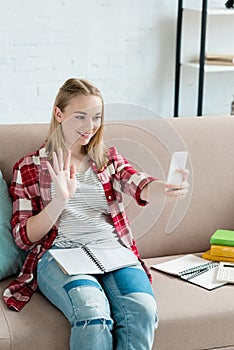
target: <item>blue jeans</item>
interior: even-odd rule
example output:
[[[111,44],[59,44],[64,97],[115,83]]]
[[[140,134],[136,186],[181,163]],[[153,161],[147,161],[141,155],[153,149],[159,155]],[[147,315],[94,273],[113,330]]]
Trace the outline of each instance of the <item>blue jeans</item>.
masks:
[[[102,275],[83,275],[69,276],[62,272],[48,251],[46,252],[38,264],[38,284],[41,291],[47,298],[52,303],[62,311],[71,324],[70,350],[110,350],[114,349],[119,350],[150,350],[153,344],[154,332],[157,327],[158,317],[156,304],[152,289],[146,273],[140,265],[132,267],[128,267],[109,273]]]

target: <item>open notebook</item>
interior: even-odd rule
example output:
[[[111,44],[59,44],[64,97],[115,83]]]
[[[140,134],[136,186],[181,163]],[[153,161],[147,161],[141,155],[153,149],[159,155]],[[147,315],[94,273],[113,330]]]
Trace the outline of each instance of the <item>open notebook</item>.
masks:
[[[88,246],[86,245],[78,248],[62,249],[50,249],[50,254],[52,255],[64,272],[70,275],[85,274],[102,274],[106,272],[110,272],[124,267],[138,264],[139,262],[137,258],[133,252],[129,249],[121,245],[112,247],[108,247]]]
[[[157,264],[151,266],[151,268],[170,274],[177,276],[184,280],[188,281],[194,284],[209,290],[211,290],[226,284],[225,282],[221,282],[216,279],[219,265],[219,263],[215,262],[209,261],[198,256],[191,254],[187,254],[187,255],[165,262]]]

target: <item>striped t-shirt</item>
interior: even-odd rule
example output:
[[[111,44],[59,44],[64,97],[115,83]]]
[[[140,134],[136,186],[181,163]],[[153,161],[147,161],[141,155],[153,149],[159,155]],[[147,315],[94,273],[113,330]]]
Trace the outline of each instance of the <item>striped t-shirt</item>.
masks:
[[[77,185],[76,192],[69,200],[65,208],[60,216],[58,231],[58,234],[54,242],[55,245],[59,247],[70,248],[90,243],[96,244],[98,243],[110,245],[121,244],[117,235],[112,221],[110,217],[109,209],[102,184],[100,182],[90,166],[85,173],[76,173]],[[53,182],[51,188],[51,197],[55,196],[55,190]]]

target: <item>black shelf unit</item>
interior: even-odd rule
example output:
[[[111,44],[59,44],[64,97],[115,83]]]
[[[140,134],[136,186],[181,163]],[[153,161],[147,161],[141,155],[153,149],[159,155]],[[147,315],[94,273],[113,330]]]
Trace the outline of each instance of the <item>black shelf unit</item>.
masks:
[[[202,0],[201,24],[200,46],[199,63],[199,74],[198,89],[197,112],[197,116],[202,116],[203,112],[203,101],[204,79],[205,52],[206,42],[206,36],[207,16],[207,12],[208,0]],[[177,28],[176,47],[176,52],[175,75],[175,83],[174,106],[174,117],[179,117],[179,105],[180,85],[181,63],[181,39],[182,35],[183,15],[183,0],[178,0]]]

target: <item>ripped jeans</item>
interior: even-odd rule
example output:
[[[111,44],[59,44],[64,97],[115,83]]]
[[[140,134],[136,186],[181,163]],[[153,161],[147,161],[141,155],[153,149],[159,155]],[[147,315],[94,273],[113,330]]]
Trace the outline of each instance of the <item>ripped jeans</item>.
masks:
[[[140,265],[132,267],[127,267],[110,273],[97,275],[85,275],[69,276],[63,273],[48,251],[46,252],[38,264],[38,283],[40,290],[47,298],[52,303],[61,310],[69,321],[71,326],[70,345],[70,350],[150,350],[153,344],[154,332],[157,327],[158,320],[158,316],[156,304],[152,289],[146,273]]]

